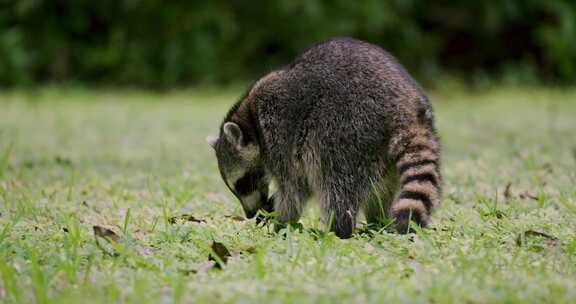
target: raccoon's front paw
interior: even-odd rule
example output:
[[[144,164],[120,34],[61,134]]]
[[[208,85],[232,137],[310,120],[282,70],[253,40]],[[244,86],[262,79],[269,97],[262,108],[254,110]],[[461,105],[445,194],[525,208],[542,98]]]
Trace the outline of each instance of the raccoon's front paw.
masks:
[[[262,223],[268,224],[273,219],[274,205],[274,197],[277,195],[275,194],[268,198],[267,200],[262,206],[256,218],[256,222],[258,226],[261,222]]]
[[[279,194],[275,193],[268,198],[266,202],[263,206],[262,209],[269,213],[275,212],[274,211],[274,202],[276,198],[278,195]]]

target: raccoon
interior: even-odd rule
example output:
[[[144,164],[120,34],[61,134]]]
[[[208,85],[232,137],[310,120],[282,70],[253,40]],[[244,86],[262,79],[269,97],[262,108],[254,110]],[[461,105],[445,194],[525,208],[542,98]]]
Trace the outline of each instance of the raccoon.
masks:
[[[410,220],[423,227],[427,225],[432,210],[439,205],[441,193],[440,149],[434,125],[432,108],[427,98],[417,84],[394,58],[378,46],[350,38],[336,38],[313,46],[306,50],[289,65],[273,71],[256,81],[229,111],[221,124],[219,137],[210,137],[206,140],[214,148],[223,180],[240,201],[248,218],[254,217],[259,210],[274,211],[279,221],[285,223],[298,222],[308,197],[315,193],[320,201],[322,219],[339,238],[351,237],[359,213],[362,209],[368,223],[380,223],[392,218],[399,233],[408,232]],[[273,181],[278,191],[269,197],[269,185]]]

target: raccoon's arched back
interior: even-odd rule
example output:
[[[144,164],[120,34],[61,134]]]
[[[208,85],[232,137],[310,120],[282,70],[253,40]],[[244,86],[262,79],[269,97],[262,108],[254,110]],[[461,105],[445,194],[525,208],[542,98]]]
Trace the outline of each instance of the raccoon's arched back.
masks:
[[[399,86],[408,93],[411,92],[414,97],[423,95],[422,89],[395,57],[378,46],[362,41],[347,37],[338,37],[314,45],[307,49],[299,56],[294,61],[290,66],[291,69],[306,68],[313,66],[326,65],[326,73],[334,72],[334,69],[345,69],[347,73],[351,74],[355,72],[364,77],[372,77],[366,72],[374,72],[380,75],[383,86],[391,86],[396,88]]]

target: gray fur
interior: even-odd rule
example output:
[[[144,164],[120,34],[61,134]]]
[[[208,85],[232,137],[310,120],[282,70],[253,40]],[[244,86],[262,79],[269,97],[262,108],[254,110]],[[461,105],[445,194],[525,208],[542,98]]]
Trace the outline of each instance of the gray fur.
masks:
[[[259,179],[253,189],[261,193],[260,205],[243,206],[247,214],[253,215],[258,208],[273,209],[281,222],[297,222],[311,193],[319,194],[323,220],[331,223],[331,230],[341,237],[349,237],[353,231],[358,213],[362,206],[369,222],[376,222],[388,217],[396,218],[399,232],[405,232],[408,227],[407,214],[420,225],[425,226],[432,207],[437,206],[440,198],[439,147],[435,133],[431,106],[422,91],[395,59],[377,46],[349,38],[339,38],[316,45],[307,50],[288,66],[270,73],[255,83],[248,92],[229,112],[222,125],[219,139],[214,144],[221,172],[225,180],[230,172],[258,172]],[[278,184],[278,191],[270,202],[262,189],[272,180]],[[226,126],[231,123],[237,124],[242,134],[230,137]],[[227,182],[232,191],[234,187]]]

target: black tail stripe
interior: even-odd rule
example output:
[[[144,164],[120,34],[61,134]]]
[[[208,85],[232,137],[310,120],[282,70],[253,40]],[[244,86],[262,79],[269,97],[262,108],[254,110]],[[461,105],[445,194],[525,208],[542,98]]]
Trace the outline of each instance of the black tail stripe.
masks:
[[[424,204],[428,212],[430,211],[432,207],[432,203],[430,199],[426,194],[418,192],[412,191],[402,191],[399,198],[402,199],[408,199],[420,201]]]
[[[417,174],[408,176],[403,180],[402,184],[405,185],[413,181],[428,181],[432,183],[435,188],[438,188],[438,181],[435,175],[431,173],[420,173],[422,174]]]
[[[402,175],[406,171],[411,168],[414,167],[424,166],[425,165],[432,164],[436,166],[437,166],[437,161],[432,159],[426,159],[418,161],[406,163],[402,165],[398,168],[399,174]]]

